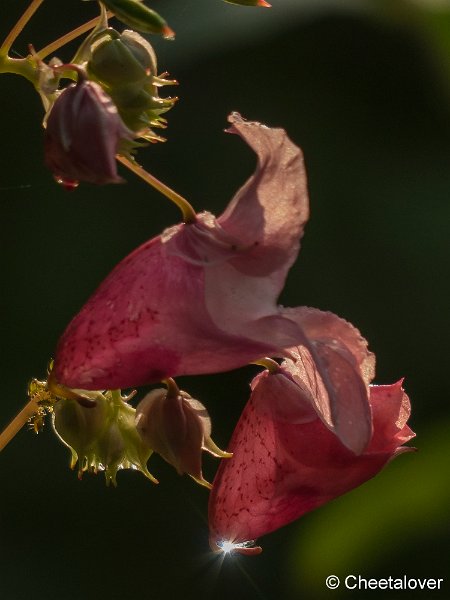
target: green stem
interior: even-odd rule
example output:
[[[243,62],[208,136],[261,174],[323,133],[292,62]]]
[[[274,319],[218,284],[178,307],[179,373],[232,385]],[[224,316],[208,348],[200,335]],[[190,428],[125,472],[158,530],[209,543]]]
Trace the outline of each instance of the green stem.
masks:
[[[4,449],[4,448],[13,438],[27,422],[39,409],[38,405],[34,399],[31,399],[19,413],[13,419],[0,435],[0,451]]]
[[[94,18],[80,26],[62,36],[53,42],[49,44],[37,52],[37,56],[41,59],[45,58],[49,55],[56,51],[60,48],[96,26],[103,17],[102,15]],[[106,15],[108,18],[112,16],[112,13],[108,11]]]
[[[148,172],[134,161],[121,155],[116,155],[117,160],[137,175],[147,183],[164,195],[170,200],[176,204],[181,211],[183,216],[183,222],[187,224],[196,222],[196,215],[195,211],[191,205],[186,199],[164,184]]]
[[[12,45],[18,36],[36,11],[39,7],[42,4],[43,0],[32,0],[30,5],[22,15],[13,28],[7,36],[0,48],[0,56],[7,56]]]
[[[20,75],[24,77],[36,86],[39,79],[39,74],[36,65],[31,56],[31,55],[25,58],[14,59],[6,55],[0,54],[0,73],[11,73]]]

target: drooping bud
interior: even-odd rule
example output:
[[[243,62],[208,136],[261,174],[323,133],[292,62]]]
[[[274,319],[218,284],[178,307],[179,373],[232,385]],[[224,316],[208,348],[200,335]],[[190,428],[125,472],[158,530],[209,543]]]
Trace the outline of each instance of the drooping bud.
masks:
[[[210,488],[209,483],[202,477],[201,454],[203,449],[217,457],[226,458],[232,455],[220,450],[211,439],[211,422],[206,409],[201,403],[185,392],[178,390],[173,380],[169,380],[169,390],[161,388],[152,391],[139,403],[136,409],[136,427],[143,441],[175,468],[179,474],[187,473],[200,484]]]
[[[168,39],[173,39],[175,34],[160,15],[153,10],[149,8],[140,0],[101,0],[108,10],[112,11],[118,19],[130,27],[142,32],[159,34]]]
[[[124,124],[113,101],[96,82],[89,81],[80,74],[78,83],[65,88],[54,103],[46,120],[45,141],[45,161],[59,183],[70,186],[76,185],[79,180],[98,184],[117,183],[124,181],[118,176],[115,157],[118,152],[129,153],[134,135]]]
[[[108,391],[102,394],[98,393],[95,406],[89,407],[82,406],[79,402],[69,399],[60,399],[53,408],[53,426],[58,436],[72,452],[71,468],[75,467],[78,461],[78,473],[79,479],[86,470],[96,472],[104,470],[107,484],[111,483],[116,486],[116,475],[118,470],[123,469],[139,470],[148,478],[156,484],[157,480],[148,471],[146,465],[152,451],[142,440],[136,430],[135,423],[135,409],[126,402],[131,397],[122,397],[119,391]]]
[[[166,79],[164,75],[157,77],[157,61],[155,52],[149,42],[135,32],[127,30],[121,34],[110,28],[94,39],[91,45],[89,58],[87,62],[87,71],[91,79],[96,80],[107,92],[113,100],[124,123],[138,136],[150,141],[162,141],[152,130],[151,127],[165,127],[165,120],[160,116],[173,106],[177,98],[160,98],[158,92],[159,88],[165,85],[175,85],[175,81]]]

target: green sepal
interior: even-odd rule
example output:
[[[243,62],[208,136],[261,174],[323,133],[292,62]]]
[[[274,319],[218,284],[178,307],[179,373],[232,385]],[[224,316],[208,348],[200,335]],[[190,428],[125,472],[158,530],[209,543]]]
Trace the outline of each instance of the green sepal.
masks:
[[[55,405],[53,412],[53,427],[59,438],[71,450],[71,468],[75,468],[78,462],[78,475],[80,479],[85,471],[105,471],[107,486],[111,483],[115,486],[117,472],[121,469],[139,470],[154,483],[159,483],[148,471],[146,464],[153,451],[141,439],[135,428],[135,409],[127,403],[128,398],[121,396],[120,391],[108,391],[97,396],[95,406],[89,408],[80,405],[76,400],[61,398]]]

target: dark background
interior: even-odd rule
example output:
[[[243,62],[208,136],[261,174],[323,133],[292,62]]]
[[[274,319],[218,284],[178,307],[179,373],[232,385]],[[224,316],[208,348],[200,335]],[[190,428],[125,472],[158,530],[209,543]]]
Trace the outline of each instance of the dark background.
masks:
[[[413,405],[412,424],[419,453],[401,456],[371,482],[260,541],[265,551],[259,558],[228,558],[222,563],[207,550],[207,491],[180,477],[156,456],[151,458],[150,469],[162,482],[156,487],[134,472],[120,472],[117,489],[106,489],[103,476],[85,476],[81,484],[68,468],[69,454],[52,433],[50,423],[38,438],[24,429],[0,455],[0,600],[50,599],[71,600],[138,598],[263,598],[446,598],[450,597],[449,360],[448,344],[450,137],[448,101],[450,92],[450,12],[436,3],[399,1],[317,2],[273,0],[272,11],[234,6],[215,0],[163,0],[152,2],[178,33],[174,43],[154,39],[161,68],[179,79],[179,103],[168,115],[167,143],[143,150],[138,158],[146,168],[188,198],[198,211],[205,207],[218,215],[255,166],[254,156],[237,137],[223,135],[227,113],[236,109],[248,118],[283,127],[304,150],[308,170],[312,213],[298,261],[292,269],[280,302],[290,306],[309,305],[335,312],[357,325],[378,357],[376,383],[391,383],[403,376]],[[28,82],[10,74],[0,77],[1,140],[0,201],[3,226],[1,239],[1,418],[4,426],[26,401],[26,385],[32,376],[42,377],[63,328],[113,266],[136,246],[180,220],[177,209],[126,171],[127,185],[100,188],[84,184],[73,194],[58,188],[43,165],[40,100]],[[247,398],[249,381],[257,369],[250,367],[228,374],[180,379],[182,386],[206,404],[212,417],[216,443],[225,447]],[[13,48],[22,55],[30,41],[38,48],[96,14],[96,5],[75,0],[46,0]],[[442,592],[328,591],[323,580],[328,575],[398,576],[446,578]],[[24,0],[2,0],[0,11],[2,38],[26,6]],[[217,464],[205,456],[205,473],[211,479]],[[70,60],[71,49],[57,53],[64,60]]]

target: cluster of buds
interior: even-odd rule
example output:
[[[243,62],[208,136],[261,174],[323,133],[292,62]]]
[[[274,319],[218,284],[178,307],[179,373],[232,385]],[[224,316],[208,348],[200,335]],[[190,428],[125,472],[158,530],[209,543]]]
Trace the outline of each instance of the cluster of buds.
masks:
[[[102,16],[98,25],[80,47],[71,63],[65,64],[54,58],[48,66],[37,58],[39,79],[36,85],[42,97],[46,113],[44,120],[45,134],[45,162],[53,173],[56,181],[71,189],[77,186],[80,180],[97,184],[118,183],[124,181],[117,173],[116,156],[120,155],[130,159],[137,148],[144,144],[136,139],[148,142],[165,141],[153,129],[166,127],[166,121],[162,115],[172,108],[177,97],[161,98],[158,89],[167,85],[175,85],[176,81],[168,79],[166,72],[158,76],[156,55],[151,44],[136,31],[126,30],[121,33],[108,26],[106,11],[102,7]],[[148,32],[149,10],[139,2],[139,11],[144,10],[146,18],[138,19],[136,25]],[[128,23],[137,3],[124,2],[128,6],[124,18]],[[169,35],[169,30],[164,22],[159,22],[152,30]],[[76,83],[61,89],[57,87],[62,78],[76,79]],[[119,13],[123,2],[116,2]]]
[[[109,28],[97,33],[91,41],[89,59],[86,64],[86,69],[90,79],[97,81],[105,92],[112,98],[120,116],[127,127],[137,136],[149,141],[157,141],[162,139],[152,131],[151,127],[165,127],[165,121],[161,116],[175,104],[177,98],[160,98],[158,92],[159,88],[166,85],[175,85],[175,81],[167,79],[165,74],[157,76],[157,62],[156,55],[150,43],[134,31],[126,30],[121,34],[113,29]]]
[[[79,480],[86,471],[96,473],[104,470],[107,486],[111,483],[116,487],[116,473],[122,469],[138,470],[154,483],[159,481],[147,470],[147,462],[154,451],[176,468],[179,474],[188,473],[198,484],[212,488],[202,475],[202,451],[206,451],[218,458],[230,458],[230,454],[219,449],[211,438],[211,422],[206,408],[197,400],[178,388],[173,380],[166,380],[167,389],[155,389],[144,397],[135,409],[128,403],[136,394],[136,390],[124,397],[119,390],[93,391],[69,388],[55,381],[52,361],[48,371],[48,378],[43,381],[33,379],[29,385],[28,396],[38,409],[30,420],[30,425],[37,434],[42,429],[46,414],[51,414],[53,428],[59,439],[71,450],[71,469],[77,467]]]

